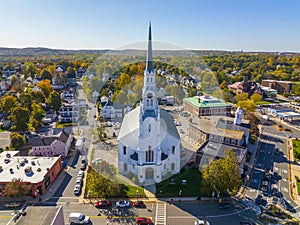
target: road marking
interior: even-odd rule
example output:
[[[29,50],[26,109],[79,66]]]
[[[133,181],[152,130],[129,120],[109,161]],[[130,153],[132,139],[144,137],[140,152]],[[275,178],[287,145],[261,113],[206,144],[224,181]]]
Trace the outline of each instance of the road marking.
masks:
[[[276,167],[273,168],[275,169],[273,170],[278,171],[278,168]]]
[[[13,217],[10,215],[6,215],[8,216],[0,216],[0,219],[7,219]]]
[[[282,181],[287,182],[287,179],[283,178],[282,177]]]
[[[284,187],[281,187],[281,191],[288,192],[288,189]]]
[[[157,203],[156,208],[156,214],[155,225],[166,225],[166,203]]]

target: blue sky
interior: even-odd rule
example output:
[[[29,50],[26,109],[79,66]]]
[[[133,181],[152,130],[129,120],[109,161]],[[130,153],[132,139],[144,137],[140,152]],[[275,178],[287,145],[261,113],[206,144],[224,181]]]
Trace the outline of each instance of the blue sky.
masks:
[[[44,47],[66,49],[115,49],[133,43],[144,41],[147,37],[147,26],[151,19],[154,40],[173,44],[182,48],[189,49],[242,50],[247,51],[257,50],[262,51],[293,51],[300,52],[300,0],[279,1],[275,0],[178,0],[155,0],[151,1],[135,0],[110,0],[37,0],[1,0],[0,27],[0,47]]]

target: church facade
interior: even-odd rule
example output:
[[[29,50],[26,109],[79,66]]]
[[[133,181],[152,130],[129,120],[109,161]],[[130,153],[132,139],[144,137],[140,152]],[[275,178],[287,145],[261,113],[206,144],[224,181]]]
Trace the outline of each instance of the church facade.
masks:
[[[141,104],[125,115],[122,123],[118,137],[118,169],[121,174],[127,176],[136,176],[138,182],[142,185],[158,183],[170,176],[180,171],[180,137],[171,116],[164,110],[158,106],[157,97],[157,92],[155,82],[155,72],[153,68],[151,26],[150,24],[149,31],[147,57],[146,68],[144,72],[144,85],[142,93],[142,99]]]

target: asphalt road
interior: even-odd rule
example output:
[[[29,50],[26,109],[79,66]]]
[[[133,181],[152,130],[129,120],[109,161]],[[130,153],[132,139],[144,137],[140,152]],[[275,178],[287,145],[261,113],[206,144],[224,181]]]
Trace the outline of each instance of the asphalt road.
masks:
[[[256,167],[250,181],[249,189],[246,194],[253,199],[256,199],[258,195],[264,195],[260,189],[264,178],[266,178],[266,170],[269,169],[271,174],[275,172],[280,176],[276,179],[272,176],[269,183],[268,188],[269,195],[263,196],[263,206],[266,206],[268,204],[272,204],[273,198],[270,190],[273,188],[277,188],[281,193],[286,201],[299,212],[298,206],[294,203],[289,194],[288,171],[287,149],[286,144],[286,139],[291,136],[294,137],[300,137],[300,132],[296,129],[292,129],[291,128],[292,132],[285,132],[276,130],[274,126],[268,126],[264,125],[261,136],[261,141],[259,145],[259,151],[258,156],[256,162]],[[278,203],[276,204],[282,208],[282,204]],[[278,149],[278,154],[276,150],[276,149]]]

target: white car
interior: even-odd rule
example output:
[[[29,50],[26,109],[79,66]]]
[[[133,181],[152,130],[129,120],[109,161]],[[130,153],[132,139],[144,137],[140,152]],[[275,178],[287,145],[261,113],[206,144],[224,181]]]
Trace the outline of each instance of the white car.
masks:
[[[84,171],[80,170],[78,173],[77,179],[78,178],[79,178],[83,179],[84,175]]]
[[[75,185],[74,190],[73,191],[75,195],[79,195],[81,190],[81,185]]]
[[[194,224],[197,225],[209,225],[211,224],[207,221],[203,220],[197,220],[199,221],[195,221]]]
[[[129,201],[124,201],[123,199],[122,201],[118,201],[116,204],[117,207],[121,208],[130,207],[130,205]]]
[[[91,162],[96,163],[97,163],[102,161],[102,158],[96,158]]]

